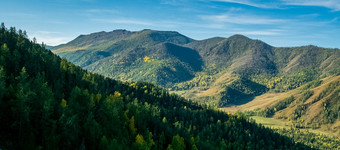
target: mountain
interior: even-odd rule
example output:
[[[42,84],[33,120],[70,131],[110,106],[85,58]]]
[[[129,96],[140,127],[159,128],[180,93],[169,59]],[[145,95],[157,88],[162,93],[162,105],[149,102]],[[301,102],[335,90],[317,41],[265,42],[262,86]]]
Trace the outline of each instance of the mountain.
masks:
[[[178,46],[191,42],[191,39],[176,32],[170,32],[147,30],[136,32],[131,32],[123,30],[117,30],[110,32],[101,32],[88,35],[83,35],[64,45],[61,45],[53,48],[53,52],[82,67],[92,72],[99,73],[103,75],[113,77],[117,79],[128,81],[147,81],[159,84],[165,87],[174,83],[182,82],[190,79],[194,77],[195,72],[200,71],[202,68],[203,63],[199,54],[194,50],[184,47]]]
[[[257,40],[252,40],[244,36],[240,35],[235,35],[228,38],[215,38],[199,41],[192,42],[186,45],[186,46],[191,48],[197,50],[202,57],[205,63],[205,66],[213,66],[217,68],[230,67],[232,72],[239,73],[243,73],[247,72],[256,73],[275,73],[276,67],[273,62],[273,48],[265,43]]]
[[[7,149],[221,149],[311,149],[300,143],[295,143],[290,139],[249,120],[242,114],[232,115],[192,102],[173,94],[169,94],[165,89],[149,83],[141,82],[122,82],[91,73],[59,57],[35,42],[28,40],[26,35],[19,29],[18,33],[15,28],[6,29],[3,24],[0,31],[0,149]]]

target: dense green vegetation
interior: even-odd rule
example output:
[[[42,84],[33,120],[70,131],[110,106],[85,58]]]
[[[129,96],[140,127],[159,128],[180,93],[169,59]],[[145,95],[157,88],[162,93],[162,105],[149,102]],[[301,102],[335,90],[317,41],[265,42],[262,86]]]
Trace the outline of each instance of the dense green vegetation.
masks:
[[[176,95],[171,95],[159,86],[143,82],[125,83],[107,78],[97,74],[90,73],[60,58],[33,41],[29,41],[25,32],[18,31],[13,27],[6,29],[3,23],[0,29],[0,109],[0,149],[7,149],[177,149],[305,149],[310,149],[302,144],[293,142],[288,138],[275,133],[269,129],[251,122],[242,115],[228,115],[223,112],[211,109],[186,100]]]
[[[312,88],[313,84],[320,84],[320,83],[316,81],[320,81],[321,80],[317,80],[319,75],[318,75],[317,71],[314,70],[310,68],[305,68],[298,71],[298,72],[287,75],[283,75],[265,74],[256,74],[251,76],[251,80],[257,83],[264,85],[272,91],[277,92],[284,92],[297,88],[311,81],[314,81],[310,83],[309,83],[309,87],[306,86],[306,88]]]
[[[316,134],[308,131],[308,130],[302,131],[304,130],[297,129],[291,128],[293,129],[275,129],[273,130],[282,135],[288,136],[288,137],[297,142],[300,142],[305,144],[313,148],[319,149],[323,149],[327,150],[332,149],[339,149],[340,147],[340,139],[335,137],[332,137],[320,134]]]
[[[238,104],[243,103],[239,101],[241,100],[245,100],[253,98],[255,96],[260,95],[266,92],[267,90],[267,88],[266,87],[262,85],[251,81],[245,78],[241,78],[237,80],[236,80],[230,85],[227,86],[225,91],[221,93],[222,96],[219,106],[225,106],[225,105],[230,103],[234,104]]]
[[[203,89],[207,89],[211,83],[212,82],[215,80],[216,80],[213,75],[213,73],[210,73],[206,71],[198,73],[197,73],[194,78],[188,81],[182,82],[174,85],[171,89],[171,90],[178,91],[183,90],[187,90],[191,89],[195,87],[199,87]]]

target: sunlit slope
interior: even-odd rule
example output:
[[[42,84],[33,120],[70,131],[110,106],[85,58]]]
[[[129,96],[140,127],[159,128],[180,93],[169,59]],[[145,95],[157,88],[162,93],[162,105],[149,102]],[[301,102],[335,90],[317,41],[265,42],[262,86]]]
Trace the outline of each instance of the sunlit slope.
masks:
[[[314,81],[310,82],[303,86],[299,88],[282,93],[268,92],[262,95],[256,97],[251,101],[245,104],[241,105],[233,105],[228,107],[220,108],[223,110],[228,112],[245,111],[253,111],[257,115],[268,117],[273,117],[288,122],[292,123],[297,126],[303,127],[314,128],[319,128],[322,130],[330,132],[335,135],[340,136],[339,129],[340,131],[340,114],[339,116],[340,108],[340,76],[331,76],[321,80],[317,83]]]

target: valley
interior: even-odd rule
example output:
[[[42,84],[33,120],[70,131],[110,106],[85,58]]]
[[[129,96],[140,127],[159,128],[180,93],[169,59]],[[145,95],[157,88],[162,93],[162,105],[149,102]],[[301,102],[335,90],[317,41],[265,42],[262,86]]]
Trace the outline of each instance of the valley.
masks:
[[[295,126],[302,123],[304,124],[302,128],[306,128],[310,130],[329,134],[335,136],[339,137],[339,120],[338,120],[331,124],[323,124],[318,128],[312,127],[314,123],[318,123],[322,122],[325,116],[322,116],[324,109],[322,104],[330,97],[326,97],[322,99],[317,102],[313,103],[320,95],[324,91],[326,91],[329,84],[336,83],[340,81],[340,76],[331,76],[325,78],[321,80],[323,82],[319,86],[309,89],[314,92],[312,95],[308,96],[308,98],[304,100],[304,104],[312,106],[306,108],[305,112],[300,116],[298,120],[291,119],[292,112],[296,111],[300,106],[298,100],[302,100],[304,91],[306,91],[308,84],[304,86],[298,88],[284,93],[279,93],[269,92],[262,95],[256,97],[251,101],[245,104],[241,105],[234,105],[226,107],[220,108],[224,111],[234,113],[238,111],[247,112],[254,112],[267,109],[272,107],[276,105],[281,101],[294,95],[296,101],[291,102],[289,106],[286,108],[278,111],[273,115],[268,118],[268,120],[273,119],[278,122],[283,122],[290,125],[281,127],[289,127],[291,125]],[[262,117],[254,120],[259,120],[260,123],[263,123],[264,118]],[[335,102],[335,107],[339,107],[339,102]],[[273,123],[273,127],[279,126],[280,128],[281,124],[277,125]],[[254,116],[253,118],[259,117],[258,114]],[[333,91],[337,94],[338,94],[338,91]],[[296,122],[300,120],[300,123]],[[312,130],[317,129],[319,130]]]

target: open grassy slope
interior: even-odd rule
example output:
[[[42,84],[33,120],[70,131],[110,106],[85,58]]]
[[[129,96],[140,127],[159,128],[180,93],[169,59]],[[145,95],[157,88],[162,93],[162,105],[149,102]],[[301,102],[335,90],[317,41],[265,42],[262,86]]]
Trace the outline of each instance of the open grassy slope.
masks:
[[[333,113],[330,110],[334,109],[335,113],[339,113],[340,103],[340,88],[339,86],[340,76],[331,76],[325,78],[321,80],[321,84],[315,87],[308,87],[312,82],[308,83],[302,87],[283,93],[279,93],[269,92],[262,95],[256,97],[251,101],[245,104],[241,105],[234,105],[222,108],[221,109],[227,112],[246,111],[251,111],[258,112],[267,108],[275,108],[279,102],[283,100],[292,96],[294,97],[294,100],[289,103],[286,108],[274,112],[274,114],[268,118],[268,121],[272,119],[276,120],[277,119],[282,121],[286,124],[294,124],[298,126],[318,129],[322,131],[327,132],[333,135],[340,137],[340,121],[338,115],[334,116],[329,115]],[[307,97],[305,93],[311,93]],[[299,112],[301,108],[303,108],[303,112]],[[332,118],[335,120],[329,120],[326,118]],[[274,122],[273,126],[278,126]],[[310,91],[312,92],[305,92]]]

